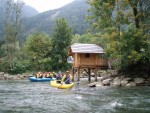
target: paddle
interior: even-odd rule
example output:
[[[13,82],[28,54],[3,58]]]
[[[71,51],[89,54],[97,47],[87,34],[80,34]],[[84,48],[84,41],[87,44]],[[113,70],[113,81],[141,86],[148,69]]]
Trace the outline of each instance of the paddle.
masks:
[[[62,82],[61,85],[57,88],[59,89],[63,84]],[[68,80],[71,78],[68,78],[64,83]]]

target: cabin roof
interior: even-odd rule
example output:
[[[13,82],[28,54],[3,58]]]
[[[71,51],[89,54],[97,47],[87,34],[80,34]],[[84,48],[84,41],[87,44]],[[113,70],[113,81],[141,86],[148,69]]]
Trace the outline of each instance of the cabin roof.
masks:
[[[95,44],[86,44],[80,43],[76,43],[71,46],[71,51],[74,53],[105,53],[102,48],[102,47],[99,46]]]

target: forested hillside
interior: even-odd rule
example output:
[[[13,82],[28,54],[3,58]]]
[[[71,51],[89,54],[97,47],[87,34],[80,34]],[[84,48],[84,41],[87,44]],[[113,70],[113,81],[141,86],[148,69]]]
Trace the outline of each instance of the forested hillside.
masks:
[[[86,33],[86,31],[89,27],[89,25],[86,20],[86,15],[88,15],[88,11],[89,5],[83,0],[75,0],[75,1],[65,6],[58,9],[48,11],[41,13],[37,13],[39,12],[35,9],[27,5],[24,5],[22,9],[23,26],[23,30],[21,34],[21,38],[19,39],[24,40],[27,36],[28,34],[33,33],[37,31],[42,31],[50,35],[51,35],[52,31],[53,33],[54,26],[56,19],[61,17],[65,18],[68,22],[69,25],[72,29],[74,34],[82,34]],[[5,4],[0,4],[0,36],[1,38],[3,33],[2,28],[2,16],[4,13],[3,9],[4,5]],[[4,0],[0,0],[2,1]]]
[[[39,12],[35,9],[32,7],[25,4],[24,6],[23,4],[22,11],[22,19],[25,18],[31,17],[37,15]],[[4,0],[0,0],[0,40],[2,38],[3,32],[3,27],[2,29],[3,23],[3,19],[5,11],[4,12],[4,7],[5,3],[4,5]]]
[[[89,6],[84,0],[77,0],[61,8],[55,10],[51,10],[43,13],[40,13],[39,15],[29,18],[25,19],[23,24],[24,28],[24,36],[23,36],[25,39],[25,36],[36,31],[43,31],[47,33],[47,34],[51,34],[52,33],[54,28],[54,24],[57,18],[62,17],[66,19],[73,30],[73,33],[76,34],[81,34],[85,33],[89,26],[87,22],[86,21],[86,15],[88,14],[87,10]]]

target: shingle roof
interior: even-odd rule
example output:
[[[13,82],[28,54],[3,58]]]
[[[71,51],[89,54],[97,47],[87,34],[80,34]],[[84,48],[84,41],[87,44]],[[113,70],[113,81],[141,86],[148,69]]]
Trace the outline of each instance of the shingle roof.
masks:
[[[72,45],[71,48],[72,52],[75,53],[105,53],[102,48],[102,47],[99,46],[95,44],[84,44],[80,43],[76,43]]]

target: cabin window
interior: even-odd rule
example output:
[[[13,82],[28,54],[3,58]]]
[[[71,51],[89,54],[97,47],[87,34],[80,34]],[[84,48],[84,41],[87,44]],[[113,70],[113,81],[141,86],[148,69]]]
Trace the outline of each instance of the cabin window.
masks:
[[[88,53],[86,53],[85,56],[86,58],[90,58],[90,54]]]

